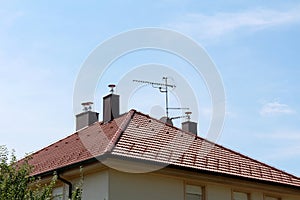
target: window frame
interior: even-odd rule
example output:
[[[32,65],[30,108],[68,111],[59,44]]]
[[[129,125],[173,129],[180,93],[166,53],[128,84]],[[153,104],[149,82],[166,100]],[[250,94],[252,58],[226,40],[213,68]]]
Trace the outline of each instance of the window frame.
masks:
[[[66,188],[67,189],[65,184],[58,184],[54,186],[52,190],[52,196],[51,200],[54,199],[61,197],[62,197],[62,200],[64,200],[68,199],[67,193],[66,190],[67,192]],[[55,194],[53,193],[55,189],[62,189],[62,193],[58,194]]]
[[[264,194],[263,197],[264,200],[266,200],[267,197],[274,198],[276,198],[278,200],[282,200],[282,197],[276,195],[270,194]]]
[[[61,186],[57,186],[52,189],[52,195],[51,199],[56,200],[64,200],[64,188],[62,184]]]
[[[234,200],[234,194],[235,192],[239,193],[243,193],[247,194],[247,196],[248,200],[252,200],[251,192],[249,191],[237,189],[232,189],[231,192],[231,200]]]
[[[201,188],[202,196],[201,200],[206,200],[206,185],[193,182],[184,182],[184,200],[187,200],[186,191],[187,193],[186,188],[187,184],[188,185],[200,187]]]

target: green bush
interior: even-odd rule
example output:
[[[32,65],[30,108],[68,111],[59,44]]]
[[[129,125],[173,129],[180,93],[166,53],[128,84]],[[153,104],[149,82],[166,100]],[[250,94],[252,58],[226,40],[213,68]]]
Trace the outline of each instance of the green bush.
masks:
[[[0,200],[48,200],[52,199],[52,191],[55,184],[57,180],[57,176],[54,174],[50,183],[46,184],[40,184],[40,180],[35,178],[30,175],[32,168],[28,163],[30,156],[28,156],[20,162],[17,161],[14,151],[9,156],[9,152],[5,146],[0,146]],[[72,194],[72,200],[81,200],[81,192],[82,194],[81,184],[76,187]]]

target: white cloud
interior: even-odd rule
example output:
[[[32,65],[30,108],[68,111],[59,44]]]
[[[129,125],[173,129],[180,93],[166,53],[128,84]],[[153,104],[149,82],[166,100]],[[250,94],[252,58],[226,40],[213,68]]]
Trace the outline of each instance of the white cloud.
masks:
[[[273,10],[261,9],[250,10],[242,12],[220,12],[213,15],[207,15],[196,13],[189,13],[184,16],[179,18],[176,22],[172,22],[166,25],[171,28],[173,28],[179,31],[186,32],[190,34],[195,35],[199,38],[204,39],[208,39],[217,38],[226,34],[234,32],[243,29],[250,30],[252,31],[286,24],[299,23],[300,19],[299,5],[286,11]]]
[[[290,108],[287,104],[283,104],[276,101],[275,102],[271,102],[265,103],[262,107],[260,111],[260,115],[263,116],[277,115],[288,114],[294,114],[295,112],[294,110]]]

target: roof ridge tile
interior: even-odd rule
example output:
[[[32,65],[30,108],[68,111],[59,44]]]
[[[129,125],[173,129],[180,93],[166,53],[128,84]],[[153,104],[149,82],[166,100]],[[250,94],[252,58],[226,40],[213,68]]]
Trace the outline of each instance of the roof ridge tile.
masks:
[[[105,153],[107,153],[111,152],[118,141],[121,135],[125,130],[129,124],[136,111],[136,110],[133,109],[131,110],[127,113],[126,117],[118,129],[113,137],[105,150]]]

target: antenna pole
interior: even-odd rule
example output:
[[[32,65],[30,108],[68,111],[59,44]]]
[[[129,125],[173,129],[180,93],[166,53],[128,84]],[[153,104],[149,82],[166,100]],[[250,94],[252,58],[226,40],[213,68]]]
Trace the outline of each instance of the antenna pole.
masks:
[[[159,83],[147,81],[137,80],[133,80],[133,82],[143,83],[144,84],[148,84],[152,86],[154,88],[158,88],[161,93],[165,93],[165,98],[166,104],[165,102],[166,110],[166,114],[167,118],[169,117],[169,113],[168,100],[168,87],[174,88],[177,86],[173,85],[169,85],[168,83],[168,79],[167,77],[163,77],[163,80],[165,80],[165,83]],[[173,109],[175,108],[171,108],[169,109]]]
[[[165,85],[165,90],[166,96],[165,94],[166,98],[165,96],[166,100],[166,113],[167,119],[169,117],[169,113],[168,100],[168,89],[167,85],[168,85],[167,81],[167,77],[163,77],[164,81],[165,79],[165,83],[166,87]]]

